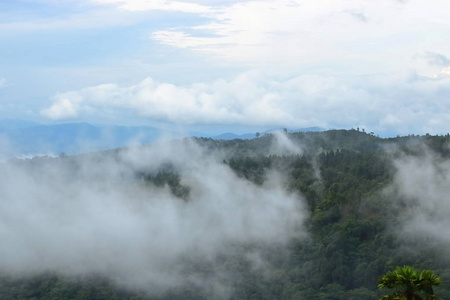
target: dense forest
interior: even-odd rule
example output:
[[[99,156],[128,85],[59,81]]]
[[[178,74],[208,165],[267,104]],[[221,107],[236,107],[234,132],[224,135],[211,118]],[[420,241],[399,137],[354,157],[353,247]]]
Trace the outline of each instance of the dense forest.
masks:
[[[220,192],[228,196],[246,192],[240,205],[248,207],[246,201],[255,201],[247,208],[255,213],[245,212],[253,219],[241,226],[251,232],[235,239],[236,231],[227,232],[219,242],[210,237],[218,246],[206,255],[198,245],[188,247],[175,256],[177,260],[170,272],[161,274],[161,278],[177,277],[176,282],[165,286],[146,279],[136,286],[121,277],[134,278],[128,274],[121,276],[110,276],[108,269],[94,268],[92,272],[65,270],[62,266],[43,263],[40,267],[17,266],[8,262],[0,264],[0,299],[147,299],[151,300],[226,299],[240,300],[287,299],[373,300],[386,293],[377,289],[377,278],[399,266],[410,265],[420,269],[431,269],[442,278],[442,284],[435,289],[436,295],[444,299],[450,299],[450,268],[448,223],[450,178],[450,136],[415,135],[392,138],[381,138],[358,129],[268,134],[249,140],[215,140],[203,138],[192,138],[174,141],[175,148],[192,147],[198,157],[170,157],[170,151],[164,156],[146,151],[156,145],[140,146],[132,160],[122,158],[131,149],[120,149],[76,156],[44,157],[4,162],[1,174],[1,181],[12,174],[5,171],[12,169],[34,175],[33,180],[39,182],[44,170],[57,170],[51,179],[76,185],[85,174],[86,160],[91,167],[98,165],[87,180],[89,184],[107,190],[108,184],[122,184],[128,193],[135,188],[144,199],[147,193],[170,193],[180,206],[194,207],[201,190],[195,187],[204,181],[227,186],[226,169],[234,175],[233,191]],[[263,205],[276,208],[276,202],[258,201],[271,191],[272,182],[282,185],[283,192],[277,192],[280,197],[293,197],[299,210],[297,223],[289,213],[290,207],[281,211],[291,223],[286,225],[278,218],[258,219],[258,215],[268,214]],[[197,178],[189,172],[203,164],[180,167],[180,160],[203,160],[205,164],[218,163],[218,172]],[[126,165],[126,172],[114,177],[106,166],[111,163]],[[284,225],[290,230],[282,240],[278,239]],[[118,251],[116,261],[123,260]],[[110,209],[106,201],[104,210]],[[198,241],[207,241],[201,236]],[[273,236],[268,233],[273,228]]]

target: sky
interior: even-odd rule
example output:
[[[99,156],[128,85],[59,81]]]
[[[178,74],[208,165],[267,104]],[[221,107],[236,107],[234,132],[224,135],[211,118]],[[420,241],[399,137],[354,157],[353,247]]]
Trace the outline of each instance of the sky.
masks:
[[[2,0],[0,4],[0,119],[17,118],[45,123],[88,122],[97,124],[183,126],[196,129],[227,128],[255,129],[320,127],[325,128],[363,128],[382,136],[413,134],[444,134],[450,131],[450,10],[450,2],[446,0],[319,0],[190,0]]]

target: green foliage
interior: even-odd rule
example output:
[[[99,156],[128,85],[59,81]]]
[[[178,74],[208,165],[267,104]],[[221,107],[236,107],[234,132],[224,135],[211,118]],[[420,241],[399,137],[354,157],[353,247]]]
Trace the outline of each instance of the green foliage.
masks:
[[[136,177],[141,178],[147,183],[153,184],[155,186],[161,188],[168,187],[174,196],[186,200],[189,198],[190,188],[180,183],[180,176],[173,166],[169,164],[163,164],[157,172],[153,173],[140,172]]]
[[[380,299],[402,299],[402,287],[413,291],[421,297],[415,299],[435,299],[433,286],[439,283],[439,277],[427,270],[419,272],[409,267],[398,268],[390,272],[396,265],[412,265],[422,268],[435,270],[443,279],[436,293],[444,298],[450,298],[450,262],[440,259],[440,247],[420,238],[416,241],[406,241],[394,232],[401,222],[401,212],[406,208],[397,194],[387,188],[392,184],[394,172],[391,159],[402,154],[421,155],[429,148],[444,159],[450,157],[449,136],[413,136],[384,139],[355,130],[332,130],[325,132],[309,132],[287,133],[290,140],[302,150],[288,155],[278,155],[271,150],[276,137],[269,134],[250,140],[217,141],[210,139],[195,139],[206,151],[220,155],[222,161],[240,177],[259,185],[265,184],[269,179],[268,172],[277,172],[285,176],[285,189],[304,198],[310,216],[305,223],[308,233],[307,239],[300,230],[288,246],[283,248],[268,247],[262,251],[270,274],[254,268],[246,254],[257,245],[236,245],[234,253],[226,253],[208,261],[183,261],[179,266],[188,274],[193,274],[206,279],[213,277],[216,270],[229,276],[220,279],[221,283],[232,288],[226,298],[237,300],[259,299],[278,299],[283,300],[318,299],[375,300],[381,296],[377,289],[377,281],[380,277],[379,288],[394,288],[394,294]],[[221,299],[225,297],[194,285],[181,286],[162,293],[125,291],[107,280],[96,277],[71,278],[58,274],[44,274],[17,279],[5,273],[0,279],[0,299],[145,299],[160,300]],[[149,188],[169,188],[174,196],[189,202],[190,192],[189,186],[184,185],[177,170],[172,165],[164,165],[155,172],[143,171],[136,175],[138,181]],[[52,163],[64,163],[77,165],[70,156],[63,159],[35,159],[31,164]],[[113,151],[101,155],[114,155]]]
[[[395,289],[395,291],[391,294],[381,297],[380,300],[385,299],[385,300],[398,299],[412,300],[433,299],[439,300],[442,299],[434,295],[433,286],[440,285],[441,282],[439,277],[429,270],[424,270],[420,272],[416,271],[412,266],[405,266],[403,267],[398,267],[393,271],[391,271],[382,276],[378,281],[378,289]]]

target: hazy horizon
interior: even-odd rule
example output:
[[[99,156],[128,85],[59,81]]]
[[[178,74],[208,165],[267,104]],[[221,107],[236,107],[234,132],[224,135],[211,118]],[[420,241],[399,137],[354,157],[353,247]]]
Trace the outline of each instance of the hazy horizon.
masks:
[[[318,127],[325,128],[364,128],[381,136],[400,134],[440,134],[449,132],[448,95],[450,91],[450,28],[446,12],[450,7],[448,1],[384,0],[373,3],[361,0],[339,1],[262,0],[258,1],[236,0],[223,1],[203,0],[78,0],[62,1],[40,0],[20,0],[0,2],[0,119],[15,118],[47,123],[58,122],[84,122],[102,124],[194,127],[202,130],[213,127],[288,128]]]

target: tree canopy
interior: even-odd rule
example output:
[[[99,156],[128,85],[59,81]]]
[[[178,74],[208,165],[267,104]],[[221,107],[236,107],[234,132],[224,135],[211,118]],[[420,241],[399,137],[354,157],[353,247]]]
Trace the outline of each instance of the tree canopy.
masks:
[[[402,267],[398,267],[394,270],[387,273],[378,279],[378,289],[384,289],[386,288],[394,290],[391,294],[380,297],[380,300],[393,300],[397,299],[414,300],[438,300],[442,299],[434,295],[433,286],[440,285],[441,281],[439,277],[435,275],[433,271],[429,270],[418,271],[410,266],[406,266]]]
[[[250,140],[215,140],[204,138],[194,139],[207,153],[217,153],[220,162],[242,180],[246,180],[249,184],[262,185],[271,180],[270,172],[276,172],[284,177],[284,188],[304,199],[308,217],[304,224],[308,236],[300,229],[284,247],[251,244],[233,245],[233,250],[205,260],[200,259],[181,260],[176,270],[189,277],[210,278],[217,271],[229,275],[219,278],[220,286],[227,288],[227,296],[215,294],[214,286],[209,290],[202,284],[187,284],[165,291],[130,291],[96,274],[74,277],[56,272],[19,276],[0,272],[0,299],[95,299],[196,300],[202,299],[265,300],[312,300],[441,299],[450,299],[450,261],[441,244],[427,236],[416,235],[414,239],[409,239],[395,232],[409,215],[419,209],[413,202],[409,202],[393,188],[395,170],[392,161],[403,155],[423,157],[427,150],[447,164],[450,160],[450,136],[412,136],[384,139],[356,130],[333,130],[325,132],[310,132],[284,133],[299,150],[295,152],[279,152],[274,146],[276,136],[269,134]],[[195,196],[187,181],[182,180],[177,168],[167,163],[154,171],[138,170],[129,189],[165,189],[181,200],[179,205],[189,205]],[[40,164],[67,164],[72,172],[66,175],[76,177],[87,155],[75,157],[69,156],[61,158],[38,158],[25,161],[13,161],[8,163],[20,165],[31,172],[38,172]],[[92,154],[89,161],[94,164],[97,158],[111,157],[116,161],[118,150]],[[98,170],[99,181],[109,171]],[[256,248],[260,256],[251,255]],[[391,293],[384,296],[385,289],[390,289]],[[255,262],[265,262],[255,266]]]

